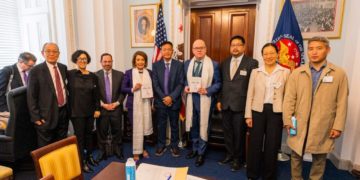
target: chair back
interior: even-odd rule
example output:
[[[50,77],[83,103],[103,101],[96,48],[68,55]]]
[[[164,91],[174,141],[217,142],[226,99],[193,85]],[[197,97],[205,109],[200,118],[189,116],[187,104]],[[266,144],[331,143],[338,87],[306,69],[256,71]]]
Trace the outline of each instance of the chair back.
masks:
[[[8,123],[4,134],[0,135],[0,160],[14,162],[19,159],[29,156],[29,153],[37,147],[37,137],[33,122],[31,122],[27,104],[27,88],[24,86],[12,90],[8,92],[7,97],[7,101],[9,109],[10,115]]]
[[[83,175],[81,169],[79,154],[79,152],[77,144],[77,140],[75,136],[71,136],[67,138],[53,143],[35,150],[31,152],[32,157],[34,162],[36,172],[39,179],[51,174],[57,180],[79,179],[83,180]]]

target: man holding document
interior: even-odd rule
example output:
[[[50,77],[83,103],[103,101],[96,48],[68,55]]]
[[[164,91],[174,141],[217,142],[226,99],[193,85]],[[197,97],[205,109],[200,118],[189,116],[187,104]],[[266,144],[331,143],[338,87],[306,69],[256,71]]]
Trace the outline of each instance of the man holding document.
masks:
[[[184,92],[187,94],[186,109],[186,131],[190,131],[192,142],[192,150],[187,154],[186,158],[188,159],[196,157],[195,166],[201,166],[204,162],[204,155],[207,145],[209,126],[209,121],[215,100],[214,95],[221,89],[221,83],[219,67],[217,63],[206,56],[206,46],[204,41],[200,39],[194,41],[192,50],[194,57],[190,60],[186,61],[184,66],[186,79]]]
[[[312,154],[312,164],[309,179],[323,179],[325,169],[327,153],[331,152],[334,148],[334,140],[340,136],[344,128],[346,117],[349,90],[348,89],[348,80],[344,70],[328,61],[327,56],[330,51],[329,41],[324,37],[314,37],[308,40],[308,53],[309,63],[302,66],[294,70],[291,74],[287,82],[283,106],[283,119],[285,128],[289,131],[288,144],[292,150],[291,159],[291,175],[294,180],[302,179],[302,164],[304,152]],[[291,129],[294,133],[289,133]]]

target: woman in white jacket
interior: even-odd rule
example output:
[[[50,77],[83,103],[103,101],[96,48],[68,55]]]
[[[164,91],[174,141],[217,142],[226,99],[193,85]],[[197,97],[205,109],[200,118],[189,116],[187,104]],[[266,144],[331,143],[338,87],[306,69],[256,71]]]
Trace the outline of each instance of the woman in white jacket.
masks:
[[[262,54],[264,62],[263,66],[253,70],[251,74],[248,90],[245,114],[246,122],[249,128],[250,135],[249,140],[247,158],[247,175],[249,179],[258,179],[262,173],[262,179],[277,179],[277,154],[281,141],[283,124],[282,117],[282,107],[285,84],[290,72],[290,70],[280,66],[277,62],[279,55],[277,45],[270,43],[266,43],[262,49]]]

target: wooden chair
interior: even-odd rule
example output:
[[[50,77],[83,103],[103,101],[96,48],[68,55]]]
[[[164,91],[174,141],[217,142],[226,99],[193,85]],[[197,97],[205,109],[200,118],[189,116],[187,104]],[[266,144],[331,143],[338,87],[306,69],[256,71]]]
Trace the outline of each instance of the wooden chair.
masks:
[[[84,179],[81,168],[79,152],[77,144],[77,140],[75,136],[71,136],[67,138],[48,145],[35,150],[30,153],[33,159],[37,176],[40,179],[49,175],[53,175],[53,179],[59,180],[76,179],[82,180]]]

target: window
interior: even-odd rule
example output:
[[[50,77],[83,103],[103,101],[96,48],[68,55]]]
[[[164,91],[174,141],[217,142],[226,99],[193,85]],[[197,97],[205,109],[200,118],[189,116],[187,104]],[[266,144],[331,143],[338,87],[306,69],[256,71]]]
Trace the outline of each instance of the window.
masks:
[[[21,47],[21,35],[19,21],[17,1],[11,0],[1,0],[0,11],[0,69],[5,66],[17,62],[17,58],[19,54]]]

